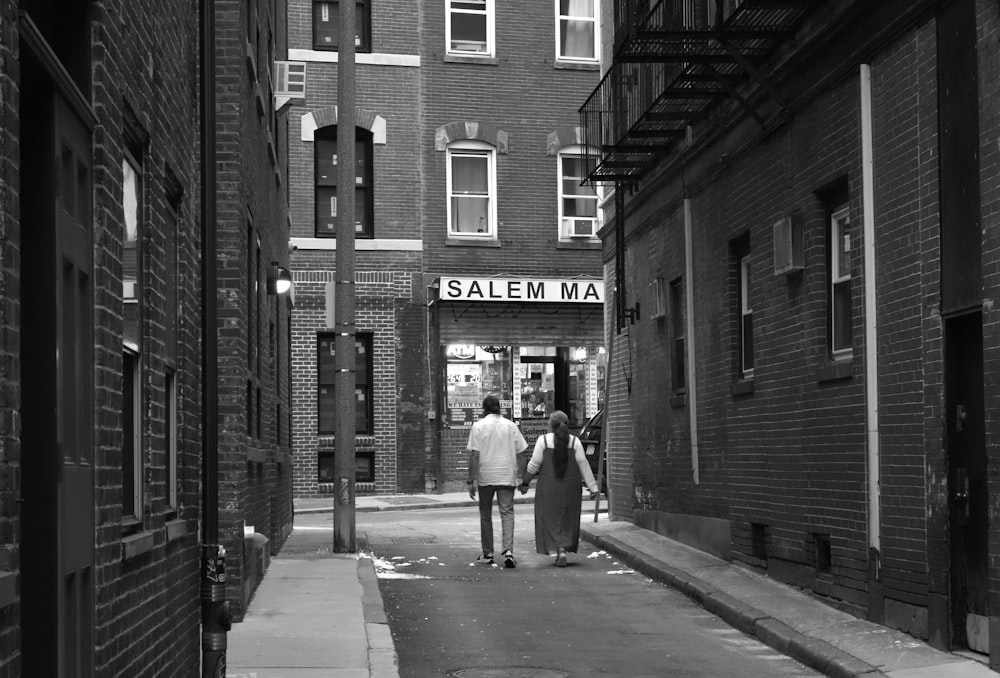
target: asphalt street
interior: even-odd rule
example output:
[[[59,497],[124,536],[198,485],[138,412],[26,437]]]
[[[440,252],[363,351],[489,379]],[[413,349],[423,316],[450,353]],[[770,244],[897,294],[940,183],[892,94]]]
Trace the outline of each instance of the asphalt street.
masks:
[[[547,678],[595,676],[697,678],[736,676],[743,678],[803,678],[821,675],[734,629],[672,589],[651,581],[584,542],[566,569],[554,567],[552,558],[534,553],[532,506],[518,506],[514,545],[519,564],[514,570],[478,564],[479,524],[476,508],[359,513],[357,521],[358,546],[373,555],[402,678]],[[330,514],[296,517],[296,529],[316,530],[318,536],[333,528]],[[500,528],[498,516],[494,526],[499,551]]]

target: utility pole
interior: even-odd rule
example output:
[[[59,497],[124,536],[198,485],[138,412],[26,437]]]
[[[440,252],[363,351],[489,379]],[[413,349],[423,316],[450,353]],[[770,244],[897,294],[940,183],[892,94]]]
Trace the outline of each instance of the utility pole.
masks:
[[[356,548],[355,475],[355,385],[355,233],[355,125],[355,3],[350,0],[338,2],[339,8],[337,153],[335,293],[334,325],[335,335],[335,456],[336,494],[334,512],[334,553],[354,553]]]

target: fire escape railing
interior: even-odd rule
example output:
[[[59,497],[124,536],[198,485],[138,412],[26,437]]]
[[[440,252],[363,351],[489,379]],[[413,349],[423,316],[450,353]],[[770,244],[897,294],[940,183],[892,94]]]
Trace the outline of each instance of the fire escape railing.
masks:
[[[707,116],[716,105],[728,98],[736,99],[761,125],[765,122],[741,94],[741,85],[753,77],[770,95],[780,100],[780,94],[756,71],[758,65],[771,54],[779,42],[790,37],[803,18],[825,0],[618,0],[614,5],[615,35],[613,61],[600,83],[580,110],[585,145],[595,156],[589,180],[598,182],[637,181],[687,133],[687,128]]]

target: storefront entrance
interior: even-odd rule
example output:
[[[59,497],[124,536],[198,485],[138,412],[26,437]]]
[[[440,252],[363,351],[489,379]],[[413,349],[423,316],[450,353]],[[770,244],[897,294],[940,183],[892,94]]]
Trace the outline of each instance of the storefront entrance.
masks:
[[[562,410],[569,416],[571,432],[577,432],[602,405],[604,375],[606,370],[606,354],[601,346],[543,346],[448,344],[443,347],[447,374],[446,425],[450,428],[469,426],[481,416],[482,399],[491,393],[500,397],[502,413],[520,424],[525,437],[532,440],[546,430],[548,417],[554,410]]]

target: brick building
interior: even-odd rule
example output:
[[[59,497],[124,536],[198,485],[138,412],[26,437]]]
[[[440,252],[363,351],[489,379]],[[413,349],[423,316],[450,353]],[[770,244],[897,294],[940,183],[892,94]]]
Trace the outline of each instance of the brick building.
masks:
[[[356,488],[367,494],[464,488],[468,427],[479,414],[483,395],[494,391],[531,439],[554,406],[568,411],[578,427],[598,408],[603,302],[596,192],[580,185],[584,162],[577,107],[598,81],[599,35],[595,2],[541,2],[512,7],[493,0],[422,2],[357,2],[356,107],[357,126],[356,231],[357,367]],[[335,234],[338,2],[289,2],[289,59],[308,63],[307,100],[289,113],[291,220],[296,301],[293,320],[295,495],[322,496],[333,492],[334,453],[332,296],[335,280]]]
[[[0,271],[0,389],[0,676],[192,676],[201,670],[201,537],[206,536],[206,497],[223,507],[214,518],[228,559],[229,597],[238,618],[261,575],[267,552],[277,550],[291,525],[289,301],[266,292],[277,262],[287,268],[287,179],[282,136],[287,124],[276,116],[270,93],[270,62],[284,51],[284,2],[215,2],[215,64],[210,91],[218,84],[218,123],[211,155],[201,143],[200,41],[205,3],[20,1],[0,3],[0,92],[5,117],[0,145],[0,233],[4,257]],[[217,435],[219,483],[203,485],[209,431]],[[206,426],[208,378],[223,404]],[[208,259],[217,264],[217,286],[202,273]],[[207,364],[205,346],[217,346],[217,360]],[[205,331],[206,317],[218,317],[218,326]],[[209,223],[218,235],[207,241]]]
[[[814,592],[838,607],[910,632],[941,647],[974,649],[1000,666],[998,560],[1000,533],[990,520],[1000,487],[987,469],[1000,463],[994,446],[1000,422],[988,406],[997,392],[997,214],[998,50],[1000,8],[984,0],[941,2],[782,2],[677,0],[672,2],[623,2],[605,10],[607,73],[580,111],[589,145],[603,148],[591,177],[616,188],[613,215],[603,233],[607,279],[619,288],[618,304],[609,305],[609,352],[614,356],[606,424],[614,517],[650,527]]]

